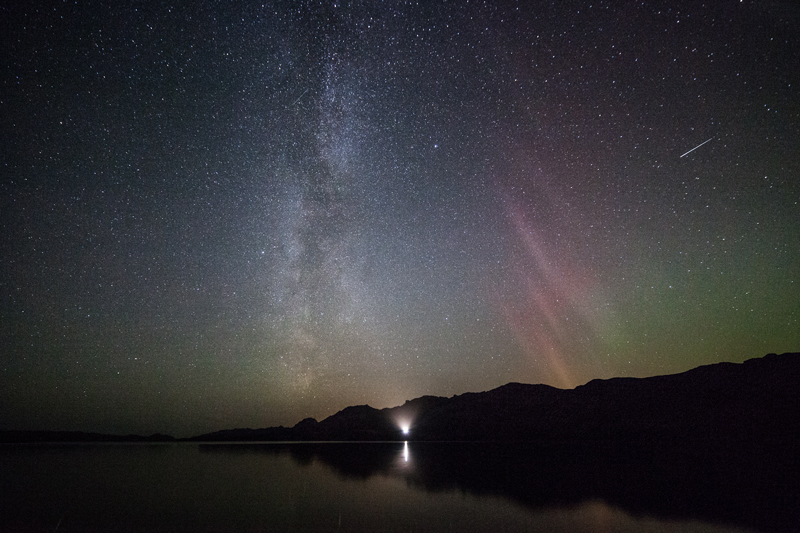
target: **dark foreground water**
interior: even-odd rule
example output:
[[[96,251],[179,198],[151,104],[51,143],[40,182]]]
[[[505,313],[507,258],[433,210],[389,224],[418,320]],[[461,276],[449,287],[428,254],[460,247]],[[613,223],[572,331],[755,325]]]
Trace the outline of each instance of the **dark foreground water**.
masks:
[[[621,454],[595,449],[570,449],[442,443],[378,443],[208,444],[184,443],[176,444],[61,444],[0,446],[0,531],[367,531],[384,532],[493,531],[603,532],[607,531],[698,532],[793,530],[798,513],[786,507],[797,504],[795,485],[774,488],[775,483],[786,483],[780,474],[762,473],[764,487],[758,486],[759,475],[748,473],[729,474],[733,479],[719,478],[722,468],[681,456],[667,462],[652,459],[652,451]]]

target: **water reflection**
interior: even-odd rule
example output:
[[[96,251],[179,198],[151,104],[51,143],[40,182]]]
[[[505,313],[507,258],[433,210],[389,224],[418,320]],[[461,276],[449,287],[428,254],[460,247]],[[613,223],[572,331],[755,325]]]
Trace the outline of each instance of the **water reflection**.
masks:
[[[537,511],[556,508],[575,508],[590,502],[605,502],[613,508],[624,509],[637,515],[658,517],[670,521],[702,521],[765,531],[796,531],[800,525],[800,483],[791,473],[800,465],[793,448],[772,445],[767,454],[762,444],[744,445],[725,450],[707,450],[700,445],[678,446],[674,443],[617,446],[612,444],[560,445],[457,443],[405,443],[304,443],[281,445],[272,444],[250,448],[265,453],[287,453],[301,464],[323,463],[344,479],[384,476],[402,479],[408,487],[434,494],[455,491],[480,497],[499,497]],[[219,446],[211,445],[202,449],[222,451]]]
[[[798,481],[793,477],[798,458],[788,453],[759,458],[742,450],[714,455],[648,447],[620,450],[595,446],[578,447],[460,443],[317,443],[30,446],[0,446],[0,529],[18,531],[244,531],[263,530],[294,531],[673,531],[798,531]]]

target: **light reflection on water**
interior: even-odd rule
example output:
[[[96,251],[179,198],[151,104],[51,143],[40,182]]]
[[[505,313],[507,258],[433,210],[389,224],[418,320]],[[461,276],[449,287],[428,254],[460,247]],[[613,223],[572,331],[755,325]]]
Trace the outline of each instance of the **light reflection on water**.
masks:
[[[579,531],[725,532],[738,530],[691,521],[667,521],[645,516],[636,517],[596,499],[571,504],[531,507],[494,489],[476,493],[457,476],[428,477],[424,467],[440,457],[412,442],[351,445],[346,444],[120,445],[53,445],[0,447],[0,517],[5,528],[18,531],[64,531],[123,529],[130,531],[242,531],[266,529],[284,531]],[[462,468],[476,470],[475,465],[461,464]]]

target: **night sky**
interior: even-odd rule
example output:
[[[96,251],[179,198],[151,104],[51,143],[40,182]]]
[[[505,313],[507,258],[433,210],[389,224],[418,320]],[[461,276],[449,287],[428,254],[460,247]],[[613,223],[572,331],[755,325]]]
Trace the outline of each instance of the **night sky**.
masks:
[[[674,373],[705,364],[800,350],[800,8],[794,1],[556,2],[191,2],[5,2],[0,20],[0,429],[57,429],[186,436],[225,428],[293,425],[304,417],[324,418],[349,405],[394,406],[424,394],[444,396],[491,389],[511,381],[570,388],[596,378]]]

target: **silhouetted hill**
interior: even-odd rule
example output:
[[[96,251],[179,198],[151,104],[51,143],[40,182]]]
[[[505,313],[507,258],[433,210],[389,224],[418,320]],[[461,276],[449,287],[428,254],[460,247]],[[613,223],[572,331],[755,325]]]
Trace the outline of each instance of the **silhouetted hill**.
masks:
[[[544,385],[508,384],[487,392],[462,394],[449,398],[427,396],[408,401],[402,406],[378,410],[365,405],[349,407],[321,421],[306,419],[291,428],[243,429],[222,431],[195,437],[191,440],[334,441],[414,440],[419,441],[529,441],[616,440],[630,442],[648,440],[701,441],[708,444],[755,439],[800,439],[800,353],[789,353],[781,355],[771,354],[739,364],[723,363],[702,366],[679,374],[642,378],[597,379],[574,389],[564,390]],[[403,435],[400,428],[404,424],[411,424],[410,436]]]

